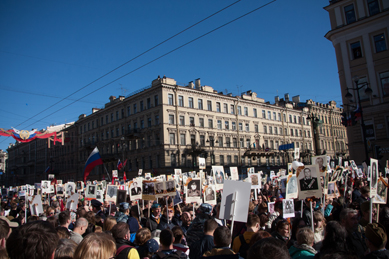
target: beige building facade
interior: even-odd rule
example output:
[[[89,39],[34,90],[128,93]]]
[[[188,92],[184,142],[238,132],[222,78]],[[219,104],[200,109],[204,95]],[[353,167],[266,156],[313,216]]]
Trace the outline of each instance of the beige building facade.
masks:
[[[345,110],[348,114],[361,106],[363,114],[363,123],[360,119],[356,125],[347,127],[348,143],[351,158],[359,164],[371,157],[380,158],[381,170],[385,160],[389,159],[389,53],[388,49],[389,25],[389,0],[340,0],[331,2],[324,8],[329,14],[331,30],[324,36],[334,44],[342,96]]]

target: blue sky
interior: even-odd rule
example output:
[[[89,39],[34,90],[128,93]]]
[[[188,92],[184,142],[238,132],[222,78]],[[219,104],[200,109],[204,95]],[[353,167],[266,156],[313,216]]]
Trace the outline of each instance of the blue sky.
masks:
[[[103,107],[110,95],[125,95],[147,86],[159,75],[173,78],[182,85],[201,77],[201,85],[208,85],[219,91],[230,92],[235,95],[251,89],[267,101],[274,102],[274,96],[288,93],[292,96],[299,95],[302,101],[309,99],[324,103],[334,100],[341,105],[340,88],[334,49],[331,42],[323,37],[330,28],[329,15],[322,7],[328,5],[329,0],[278,0],[187,45],[139,69],[139,67],[271,1],[238,1],[235,5],[236,0],[204,0],[190,1],[168,0],[162,1],[86,0],[48,1],[4,0],[0,2],[0,92],[1,99],[0,116],[0,128],[9,129],[13,127],[20,130],[42,129],[49,125],[75,121],[81,113],[90,114],[93,107]],[[232,6],[134,60],[94,83],[90,83],[156,45],[199,21],[231,4]],[[5,150],[9,143],[14,143],[13,138],[0,137],[0,149]],[[59,100],[84,87],[78,93],[55,105]],[[83,99],[75,103],[70,103],[86,95]]]

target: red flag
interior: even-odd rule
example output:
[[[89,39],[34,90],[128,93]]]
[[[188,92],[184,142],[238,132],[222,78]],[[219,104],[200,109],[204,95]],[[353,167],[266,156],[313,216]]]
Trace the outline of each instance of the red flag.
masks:
[[[122,169],[123,165],[120,160],[119,158],[117,165],[117,169],[120,171]]]
[[[124,172],[123,179],[125,183],[126,181],[127,180],[125,170]]]

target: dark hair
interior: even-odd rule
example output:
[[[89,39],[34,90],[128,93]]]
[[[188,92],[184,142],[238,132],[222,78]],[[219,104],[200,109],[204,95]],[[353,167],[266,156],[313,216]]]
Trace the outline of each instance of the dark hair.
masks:
[[[0,239],[4,239],[3,238],[7,239],[9,232],[10,228],[8,224],[5,220],[0,219]]]
[[[270,233],[266,231],[261,230],[253,234],[250,240],[249,246],[251,247],[253,244],[262,239],[266,238],[271,237],[271,234]]]
[[[272,237],[267,237],[269,238],[264,238],[258,241],[251,246],[247,253],[247,259],[255,259],[259,258],[264,259],[271,259],[275,258],[280,259],[289,259],[290,255],[285,243]]]
[[[46,221],[52,224],[55,228],[58,227],[58,221],[56,217],[54,216],[50,217],[48,217]]]
[[[43,221],[34,221],[21,226],[13,231],[9,237],[7,241],[7,247],[6,247],[9,257],[9,258],[16,259],[28,258],[33,259],[49,259],[52,255],[56,248],[59,240],[58,236],[54,228],[50,223]]]
[[[175,238],[174,243],[180,243],[181,240],[184,235],[184,234],[180,226],[176,226],[172,228],[172,230],[174,237]]]
[[[70,237],[70,235],[69,230],[65,227],[58,226],[56,229],[58,235],[60,239],[69,239]]]
[[[306,224],[304,220],[303,218],[299,217],[295,218],[293,220],[291,232],[291,240],[297,240],[297,238],[296,236],[298,229],[301,227],[299,226],[301,221],[303,221],[304,222],[304,226],[305,228]]]
[[[370,192],[370,190],[368,186],[363,186],[360,190],[361,194],[368,194],[366,193]]]
[[[58,219],[59,223],[61,226],[66,224],[67,222],[70,218],[70,213],[68,211],[64,211],[62,212],[58,215]]]
[[[160,232],[160,244],[166,247],[169,247],[173,242],[173,236],[174,238],[173,232],[169,229],[165,229]]]
[[[226,247],[230,245],[231,241],[231,231],[226,227],[224,226],[220,226],[216,228],[214,232],[214,242],[216,247]]]
[[[113,226],[112,230],[111,228],[112,235],[114,239],[124,239],[124,237],[128,234],[129,230],[129,226],[128,224],[124,222],[121,222]]]
[[[340,223],[336,221],[332,221],[328,222],[325,229],[326,235],[323,241],[322,242],[322,247],[320,248],[320,252],[324,253],[343,252],[347,252],[347,247],[346,243],[347,233],[346,229]]]
[[[145,244],[147,241],[151,239],[151,233],[150,229],[146,228],[140,228],[142,229],[138,229],[138,230],[135,237],[135,243],[140,246]]]
[[[213,231],[218,227],[218,223],[213,219],[209,219],[205,221],[204,226],[204,232],[209,232]]]
[[[258,223],[260,226],[260,219],[258,215],[254,214],[248,214],[248,216],[247,223],[246,223],[248,227],[256,227],[254,226]]]
[[[76,244],[73,240],[67,239],[60,239],[57,247],[55,251],[55,254],[54,259],[72,259],[75,251],[77,247],[77,242]]]
[[[86,208],[79,208],[77,211],[77,216],[80,217],[84,217],[85,219],[87,212],[85,209]]]

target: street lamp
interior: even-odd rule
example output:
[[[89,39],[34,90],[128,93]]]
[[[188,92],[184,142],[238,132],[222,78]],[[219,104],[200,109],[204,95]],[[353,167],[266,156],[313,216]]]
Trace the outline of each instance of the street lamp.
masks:
[[[319,125],[320,127],[322,123],[318,117],[312,113],[308,115],[307,120],[310,120],[311,122],[312,131],[314,140],[315,148],[315,155],[319,155],[319,151],[320,151],[318,143],[317,131],[316,130]]]
[[[350,88],[346,87],[347,92],[345,96],[345,97],[351,101],[353,96],[349,91],[349,89],[356,91],[357,91],[357,96],[358,106],[360,110],[361,118],[362,133],[363,135],[362,137],[364,145],[365,155],[365,162],[368,163],[369,159],[368,154],[365,125],[363,115],[363,111],[361,103],[360,95],[359,90],[360,90],[364,87],[367,86],[365,90],[365,94],[370,97],[373,91],[372,90],[369,86],[367,82],[362,83],[359,87],[358,85],[359,79],[358,77],[353,77],[353,80],[355,84],[355,88]]]
[[[207,139],[206,141],[210,146],[212,150],[211,153],[211,164],[212,166],[215,162],[214,151],[214,143],[216,143],[216,144],[219,143],[217,139],[216,142],[215,142],[214,138],[210,138],[212,139]]]

